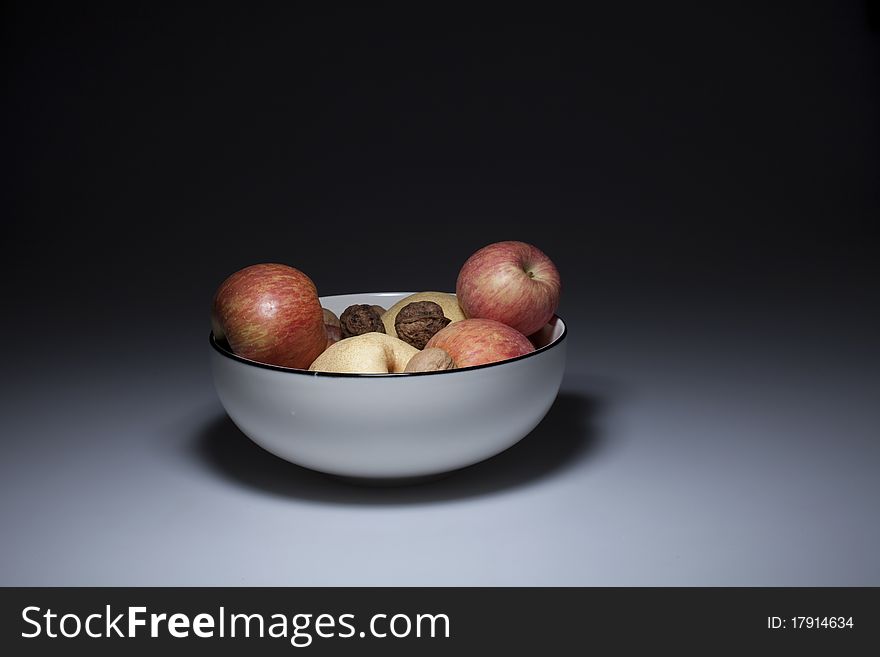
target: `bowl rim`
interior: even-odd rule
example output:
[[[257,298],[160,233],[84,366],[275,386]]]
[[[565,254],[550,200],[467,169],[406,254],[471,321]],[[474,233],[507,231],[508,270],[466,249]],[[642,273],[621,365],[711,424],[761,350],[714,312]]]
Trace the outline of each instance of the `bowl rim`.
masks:
[[[209,341],[214,350],[221,355],[231,360],[250,366],[296,375],[302,375],[310,377],[349,378],[404,378],[422,376],[453,375],[478,370],[503,366],[506,364],[531,358],[557,347],[564,342],[568,334],[567,324],[563,318],[554,313],[550,321],[559,320],[562,324],[562,333],[554,340],[546,345],[526,354],[499,361],[449,370],[420,372],[380,373],[328,372],[287,367],[260,362],[237,355],[219,343],[214,336],[213,331],[209,332]],[[353,294],[378,295],[383,293],[352,293]]]

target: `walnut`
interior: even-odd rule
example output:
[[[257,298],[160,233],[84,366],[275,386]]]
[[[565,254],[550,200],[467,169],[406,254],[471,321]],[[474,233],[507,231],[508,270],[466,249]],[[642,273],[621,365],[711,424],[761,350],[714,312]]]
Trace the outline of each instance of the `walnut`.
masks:
[[[439,304],[431,301],[421,301],[408,304],[402,308],[395,318],[395,329],[399,338],[419,349],[423,349],[433,335],[448,325],[452,321],[443,315],[443,310]]]
[[[340,320],[343,338],[347,338],[371,332],[385,333],[385,328],[380,316],[372,306],[365,304],[356,304],[348,307],[341,315]]]
[[[386,309],[379,305],[374,304],[374,305],[370,306],[380,315],[381,315],[388,311],[386,311]]]
[[[445,350],[438,348],[432,347],[423,350],[415,354],[408,362],[403,372],[417,372],[440,371],[454,369],[455,367],[452,357]]]

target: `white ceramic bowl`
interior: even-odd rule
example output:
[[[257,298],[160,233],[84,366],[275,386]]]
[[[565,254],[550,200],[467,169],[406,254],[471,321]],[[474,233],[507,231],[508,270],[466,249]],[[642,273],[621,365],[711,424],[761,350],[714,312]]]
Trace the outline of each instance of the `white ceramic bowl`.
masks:
[[[266,450],[286,460],[311,469],[349,477],[383,479],[421,477],[468,466],[498,454],[523,438],[542,420],[556,398],[564,372],[567,328],[561,319],[555,316],[543,333],[540,346],[535,352],[499,363],[439,372],[400,374],[343,374],[314,372],[267,365],[236,356],[211,336],[211,358],[214,382],[222,405],[241,431]],[[322,297],[321,304],[338,315],[351,304],[378,304],[387,308],[411,293],[366,293]]]

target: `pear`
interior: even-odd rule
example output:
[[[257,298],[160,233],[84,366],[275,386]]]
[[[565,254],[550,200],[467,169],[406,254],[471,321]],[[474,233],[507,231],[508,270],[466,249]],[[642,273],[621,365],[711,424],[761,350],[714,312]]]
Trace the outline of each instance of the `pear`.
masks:
[[[309,367],[310,371],[346,373],[374,373],[383,374],[404,372],[409,360],[420,351],[400,339],[376,332],[372,332],[343,339],[329,346]]]

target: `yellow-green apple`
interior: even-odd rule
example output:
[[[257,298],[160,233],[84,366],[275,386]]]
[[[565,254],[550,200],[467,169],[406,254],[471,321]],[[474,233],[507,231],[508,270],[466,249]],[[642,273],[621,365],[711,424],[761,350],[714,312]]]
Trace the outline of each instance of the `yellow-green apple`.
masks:
[[[459,304],[467,318],[484,318],[499,321],[526,335],[536,332],[551,319],[558,306],[561,290],[561,280],[558,270],[549,257],[532,244],[516,241],[504,241],[488,245],[471,255],[461,268],[457,279],[456,292]]]
[[[491,319],[467,319],[452,323],[433,335],[426,345],[424,349],[439,348],[445,350],[452,358],[456,367],[467,367],[500,361],[530,353],[536,349],[525,335],[505,324]]]
[[[307,369],[328,344],[323,312],[314,282],[298,269],[281,264],[256,264],[235,272],[220,285],[214,296],[212,307],[212,327],[215,339],[225,338],[233,352],[243,357],[260,362],[294,368]]]

